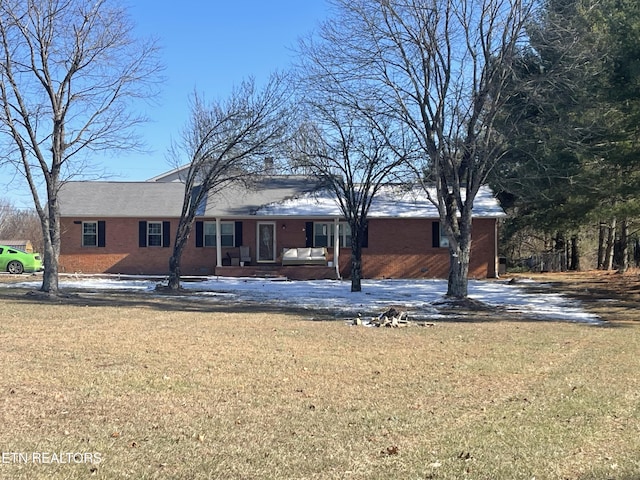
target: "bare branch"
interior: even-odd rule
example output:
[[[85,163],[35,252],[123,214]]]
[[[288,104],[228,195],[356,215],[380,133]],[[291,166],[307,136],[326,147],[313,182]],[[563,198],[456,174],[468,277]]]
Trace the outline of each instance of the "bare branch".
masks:
[[[524,27],[533,5],[532,0],[332,0],[338,15],[323,25],[318,40],[310,39],[301,43],[302,65],[314,90],[322,92],[327,100],[372,118],[386,117],[387,121],[377,125],[402,125],[403,132],[413,136],[413,141],[405,143],[410,150],[404,156],[399,149],[393,149],[396,155],[410,160],[418,181],[435,184],[438,195],[435,203],[439,210],[441,222],[448,236],[453,269],[458,268],[456,294],[450,280],[450,294],[465,296],[471,226],[471,212],[475,196],[492,168],[503,157],[505,144],[495,130],[494,121],[508,99],[505,93],[505,82],[512,74],[517,51],[526,39]],[[412,151],[417,145],[422,153],[418,158]]]
[[[180,259],[199,207],[204,204],[208,196],[233,183],[242,183],[248,187],[256,173],[262,173],[265,157],[271,157],[279,151],[287,140],[290,111],[289,96],[285,76],[273,74],[263,89],[257,90],[253,79],[242,82],[226,100],[221,100],[207,104],[201,95],[194,94],[191,100],[191,116],[182,133],[181,142],[174,144],[170,153],[175,165],[187,165],[181,178],[185,185],[182,210],[170,263],[169,287],[176,290],[180,285]]]
[[[57,289],[57,264],[60,232],[57,196],[60,187],[66,179],[86,172],[88,152],[137,148],[138,142],[131,129],[145,119],[127,111],[131,98],[149,98],[154,95],[161,68],[157,62],[157,48],[154,41],[141,41],[133,37],[132,26],[125,10],[114,0],[3,0],[0,4],[0,132],[5,135],[6,162],[14,166],[27,180],[43,227],[45,272],[43,290],[55,293]],[[45,201],[41,201],[40,186],[46,191]]]

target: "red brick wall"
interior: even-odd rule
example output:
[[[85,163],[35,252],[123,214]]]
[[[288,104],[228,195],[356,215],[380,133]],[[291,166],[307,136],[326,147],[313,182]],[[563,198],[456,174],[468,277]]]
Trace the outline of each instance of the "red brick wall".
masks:
[[[369,247],[363,249],[363,273],[365,278],[444,278],[448,277],[449,261],[448,248],[432,248],[432,220],[414,219],[376,219],[369,222]],[[496,261],[496,219],[473,219],[473,238],[469,274],[470,278],[480,278],[495,277],[497,272]],[[340,265],[342,276],[349,277],[351,250],[342,248],[340,252]]]
[[[138,247],[138,224],[140,220],[167,220],[159,219],[115,218],[111,219],[63,218],[60,263],[60,272],[143,274],[166,275],[172,248],[158,247]],[[448,274],[449,257],[447,248],[432,248],[432,221],[421,219],[372,219],[369,223],[369,247],[363,249],[363,271],[365,278],[445,278]],[[477,278],[493,277],[496,273],[495,242],[495,219],[475,219],[473,225],[473,238],[470,271],[470,277]],[[195,227],[182,256],[182,275],[213,275],[216,263],[216,249],[212,247],[195,248]],[[278,262],[283,248],[305,246],[305,219],[281,219],[275,220]],[[81,247],[82,221],[106,220],[106,247]],[[256,242],[257,220],[243,220],[243,245],[249,245],[254,264],[256,257]],[[351,248],[341,248],[340,253],[340,268],[344,277],[349,277]],[[171,241],[173,245],[178,220],[171,219]],[[225,259],[227,251],[236,249],[223,248],[222,254]],[[333,252],[330,248],[329,260],[333,260]]]
[[[168,260],[172,249],[163,247],[139,247],[138,231],[139,219],[117,218],[119,219],[63,218],[61,222],[60,272],[105,273],[142,274],[152,274],[165,275],[168,270]],[[82,247],[82,220],[86,221],[101,220],[106,220],[105,247]],[[178,220],[173,220],[171,226],[172,242]],[[163,219],[143,219],[151,221]]]

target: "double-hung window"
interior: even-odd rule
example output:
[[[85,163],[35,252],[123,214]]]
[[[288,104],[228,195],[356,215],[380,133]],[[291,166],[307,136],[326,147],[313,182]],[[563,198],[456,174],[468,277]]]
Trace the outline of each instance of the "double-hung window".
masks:
[[[170,236],[171,230],[169,221],[143,221],[139,221],[139,247],[170,247]]]
[[[203,227],[204,242],[204,246],[209,247],[216,247],[216,223],[212,222],[204,222]]]
[[[329,247],[332,239],[332,235],[333,225],[326,223],[314,223],[313,228],[313,247]]]
[[[98,221],[81,221],[81,243],[83,247],[106,247],[106,222],[102,220]]]
[[[86,221],[82,223],[82,247],[94,247],[98,246],[98,221]]]
[[[314,225],[314,232],[313,236],[314,242],[314,247],[335,247],[335,223],[326,223],[316,222]],[[341,222],[338,228],[339,247],[351,247],[351,231],[349,223]]]
[[[162,222],[153,222],[149,221],[151,222],[147,222],[147,245],[151,247],[154,246],[162,246],[163,233],[162,228]]]
[[[342,247],[351,247],[351,229],[349,223],[339,223],[338,233],[340,241],[339,246]]]
[[[221,247],[233,247],[235,244],[235,222],[220,222]],[[211,247],[216,247],[216,222],[204,222],[203,228],[204,240],[204,246]]]

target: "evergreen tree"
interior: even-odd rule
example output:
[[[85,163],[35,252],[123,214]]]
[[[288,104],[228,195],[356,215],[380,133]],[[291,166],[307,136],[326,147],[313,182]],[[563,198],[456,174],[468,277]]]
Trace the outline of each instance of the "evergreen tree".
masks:
[[[517,92],[510,104],[512,114],[504,118],[517,118],[516,134],[506,140],[515,147],[510,156],[494,174],[493,181],[511,201],[516,217],[508,228],[511,233],[530,226],[548,234],[558,231],[575,233],[586,224],[628,225],[628,220],[638,215],[640,205],[636,193],[640,184],[638,145],[640,104],[640,6],[631,0],[548,0],[541,14],[529,27],[530,46],[521,52],[520,74],[526,81],[513,82],[512,87]]]

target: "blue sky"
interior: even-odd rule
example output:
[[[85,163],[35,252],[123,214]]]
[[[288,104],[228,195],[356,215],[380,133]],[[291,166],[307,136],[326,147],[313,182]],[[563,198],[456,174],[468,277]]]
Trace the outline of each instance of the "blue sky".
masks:
[[[188,117],[188,98],[196,90],[210,100],[227,97],[234,85],[252,75],[258,84],[267,79],[272,72],[287,69],[294,59],[293,51],[299,38],[312,32],[330,12],[326,0],[236,0],[232,1],[212,0],[185,0],[161,3],[156,0],[127,0],[139,37],[156,36],[162,48],[161,60],[165,68],[161,95],[154,104],[143,103],[131,105],[133,111],[146,113],[152,121],[138,130],[150,153],[135,153],[110,157],[93,157],[92,161],[106,168],[112,175],[109,180],[146,180],[172,168],[165,158],[172,137],[177,138]],[[30,195],[17,193],[26,190],[12,182],[6,195],[16,206],[28,208],[33,205]]]
[[[143,106],[152,121],[140,131],[153,153],[149,155],[137,155],[109,164],[111,170],[124,179],[144,180],[170,169],[165,157],[171,137],[177,138],[188,117],[188,99],[195,89],[209,99],[226,98],[235,84],[252,75],[258,83],[267,79],[271,72],[287,69],[293,60],[297,39],[313,31],[328,14],[328,6],[324,0],[248,0],[220,1],[185,0],[173,2],[159,2],[151,0],[131,0],[131,12],[140,34],[157,36],[163,48],[162,59],[166,69],[164,73],[166,78],[158,106]]]

